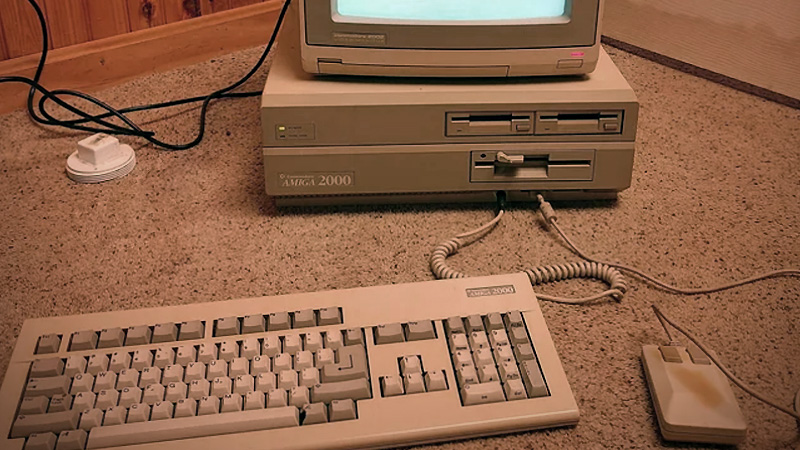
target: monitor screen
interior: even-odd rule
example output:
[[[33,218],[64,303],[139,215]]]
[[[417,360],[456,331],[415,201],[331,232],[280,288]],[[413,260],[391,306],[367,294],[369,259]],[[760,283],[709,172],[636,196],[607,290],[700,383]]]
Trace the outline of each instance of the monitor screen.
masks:
[[[567,14],[567,0],[412,0],[332,0],[332,11],[336,16],[335,22],[363,22],[368,20],[374,22],[388,21],[394,23],[446,23],[504,22],[523,23],[539,22],[560,18]]]

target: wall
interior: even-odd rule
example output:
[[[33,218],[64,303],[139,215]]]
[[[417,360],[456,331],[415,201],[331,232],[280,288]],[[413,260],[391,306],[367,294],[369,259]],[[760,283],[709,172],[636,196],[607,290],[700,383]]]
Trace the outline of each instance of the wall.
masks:
[[[800,0],[606,0],[604,34],[614,39],[751,84],[800,100]]]
[[[176,22],[256,3],[260,3],[264,0],[37,0],[47,19],[49,28],[50,48],[55,49]],[[41,38],[40,27],[34,11],[27,0],[0,0],[0,61],[41,52]]]

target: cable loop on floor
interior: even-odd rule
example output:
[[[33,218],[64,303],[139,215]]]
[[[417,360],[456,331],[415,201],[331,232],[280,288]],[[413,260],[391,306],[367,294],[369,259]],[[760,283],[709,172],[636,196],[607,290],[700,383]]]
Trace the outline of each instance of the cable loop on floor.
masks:
[[[621,300],[627,290],[627,285],[623,274],[619,271],[607,265],[584,261],[571,263],[538,267],[524,270],[528,276],[533,286],[559,281],[571,279],[582,278],[594,279],[602,281],[609,285],[611,291],[616,291],[617,293],[610,295],[617,301]]]

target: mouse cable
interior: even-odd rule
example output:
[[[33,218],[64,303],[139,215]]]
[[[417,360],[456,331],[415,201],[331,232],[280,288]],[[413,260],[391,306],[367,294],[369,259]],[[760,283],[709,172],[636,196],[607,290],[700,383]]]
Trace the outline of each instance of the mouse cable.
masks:
[[[586,261],[611,267],[621,271],[631,273],[668,292],[684,295],[699,295],[719,292],[773,278],[781,277],[800,276],[800,269],[786,269],[773,271],[723,285],[707,288],[682,288],[671,285],[643,272],[633,267],[597,259],[590,256],[577,247],[558,224],[556,215],[551,205],[540,195],[536,195],[539,202],[539,209],[546,223],[554,229],[566,243],[573,252]]]
[[[596,279],[606,282],[611,288],[593,296],[578,299],[558,297],[537,293],[537,297],[544,300],[560,303],[573,304],[583,304],[596,301],[609,296],[620,301],[627,289],[624,276],[614,268],[600,264],[589,262],[578,262],[574,263],[545,266],[528,269],[524,271],[534,286],[546,283],[576,278],[583,278]],[[434,248],[429,259],[430,268],[437,279],[465,278],[469,276],[452,268],[447,264],[446,259],[458,252],[458,250],[479,241],[495,228],[505,214],[505,193],[501,191],[498,194],[498,211],[496,217],[491,221],[479,228],[456,236],[441,243]]]
[[[33,78],[14,76],[0,77],[0,83],[17,83],[26,84],[31,87],[27,100],[28,115],[37,123],[47,126],[56,126],[74,130],[140,137],[157,146],[167,150],[187,150],[200,144],[204,138],[207,113],[212,101],[219,99],[252,97],[260,95],[262,92],[232,92],[250,79],[263,65],[273,47],[291,1],[285,0],[269,42],[258,61],[246,75],[228,86],[207,95],[153,104],[131,107],[118,110],[90,95],[73,90],[63,89],[49,91],[39,83],[45,66],[49,50],[49,45],[47,24],[42,11],[36,0],[27,0],[37,14],[42,34],[42,52]],[[171,144],[155,138],[155,132],[143,130],[125,115],[129,113],[171,107],[198,102],[202,102],[198,135],[191,141],[184,144]],[[93,115],[65,101],[62,97],[74,97],[88,102],[106,111],[104,114]],[[48,100],[76,115],[80,119],[62,120],[54,117],[45,109]],[[34,107],[34,97],[37,92],[43,94],[38,103],[38,111]],[[103,120],[112,117],[122,122],[125,126]]]
[[[794,401],[794,411],[780,405],[776,402],[767,398],[764,394],[750,387],[743,381],[737,377],[723,364],[719,360],[697,337],[663,313],[656,305],[651,305],[654,311],[671,341],[672,337],[666,324],[668,324],[685,336],[692,342],[719,368],[721,372],[735,384],[747,393],[760,401],[781,411],[796,419],[800,426],[800,407],[798,407],[798,402],[800,398],[800,390],[796,393]]]

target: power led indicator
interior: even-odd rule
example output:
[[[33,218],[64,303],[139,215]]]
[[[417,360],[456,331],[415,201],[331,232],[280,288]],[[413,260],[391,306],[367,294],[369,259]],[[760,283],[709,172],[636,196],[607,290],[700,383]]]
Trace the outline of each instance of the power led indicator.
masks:
[[[286,127],[284,126],[279,126],[278,129],[281,133],[282,132],[286,131]]]

